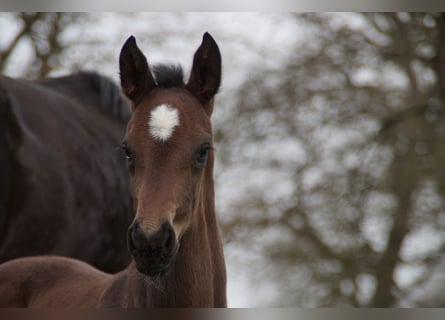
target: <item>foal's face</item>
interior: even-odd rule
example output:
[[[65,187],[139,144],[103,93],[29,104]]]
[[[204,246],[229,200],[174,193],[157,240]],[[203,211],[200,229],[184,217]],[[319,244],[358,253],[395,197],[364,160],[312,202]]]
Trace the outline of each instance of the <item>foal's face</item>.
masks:
[[[196,53],[189,83],[170,88],[156,85],[149,70],[144,57],[137,47],[134,38],[130,38],[123,47],[120,59],[122,89],[132,101],[132,117],[128,124],[123,146],[127,156],[134,200],[135,219],[128,232],[128,247],[134,258],[139,271],[148,275],[156,275],[167,270],[178,251],[180,239],[190,226],[198,206],[203,187],[206,168],[213,165],[212,140],[210,117],[213,107],[213,97],[218,88],[220,80],[220,56],[216,44],[210,36],[206,34],[200,47]]]
[[[148,240],[153,235],[157,235],[159,230],[165,230],[158,241],[162,246],[165,241],[167,260],[170,260],[178,248],[178,241],[189,226],[193,214],[196,210],[196,205],[202,185],[203,178],[209,155],[212,149],[212,137],[209,117],[196,99],[185,90],[181,89],[155,89],[152,94],[148,95],[135,110],[127,128],[125,143],[126,151],[129,156],[129,167],[133,189],[136,217],[131,233],[136,228],[140,229],[141,243],[137,243],[137,233],[130,236],[134,237],[129,242],[130,250],[137,255],[137,246],[142,247],[145,251],[148,244]],[[161,269],[168,266],[169,261],[165,261],[165,265],[160,265]],[[146,267],[140,269],[145,270],[149,273],[151,269]],[[157,265],[152,272],[157,272]]]

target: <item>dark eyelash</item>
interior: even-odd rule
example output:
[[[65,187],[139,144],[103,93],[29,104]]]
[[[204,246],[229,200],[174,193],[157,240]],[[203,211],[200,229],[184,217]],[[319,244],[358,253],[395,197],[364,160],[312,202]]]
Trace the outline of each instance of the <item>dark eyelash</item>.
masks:
[[[127,158],[127,160],[131,160],[133,158],[133,154],[126,143],[124,141],[120,147],[124,152]]]

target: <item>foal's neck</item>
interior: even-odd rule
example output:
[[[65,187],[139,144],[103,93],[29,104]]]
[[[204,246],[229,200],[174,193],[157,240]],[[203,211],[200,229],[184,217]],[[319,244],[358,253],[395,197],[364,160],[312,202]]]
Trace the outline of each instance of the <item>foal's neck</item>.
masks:
[[[222,242],[214,206],[213,170],[209,168],[206,173],[205,181],[199,197],[195,214],[190,226],[184,234],[180,242],[180,246],[177,257],[168,271],[157,279],[147,279],[140,281],[140,276],[135,276],[136,270],[133,264],[130,268],[128,276],[138,281],[137,286],[144,286],[145,290],[139,287],[135,292],[138,296],[137,301],[141,296],[142,292],[146,293],[145,299],[148,306],[163,307],[226,307],[226,273]]]

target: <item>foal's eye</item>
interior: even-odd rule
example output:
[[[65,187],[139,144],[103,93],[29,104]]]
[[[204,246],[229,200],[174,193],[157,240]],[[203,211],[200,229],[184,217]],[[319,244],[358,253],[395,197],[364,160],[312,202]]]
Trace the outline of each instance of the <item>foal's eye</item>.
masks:
[[[199,149],[196,158],[196,163],[198,167],[203,167],[206,162],[209,150],[212,149],[210,143],[204,143]]]
[[[131,165],[134,159],[134,158],[133,154],[129,148],[126,143],[123,143],[121,147],[122,150],[124,151],[128,164]]]

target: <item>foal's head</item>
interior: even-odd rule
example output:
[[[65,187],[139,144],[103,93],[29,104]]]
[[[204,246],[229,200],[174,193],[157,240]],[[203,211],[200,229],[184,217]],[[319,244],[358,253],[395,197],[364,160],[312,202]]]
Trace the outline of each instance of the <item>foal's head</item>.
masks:
[[[134,37],[130,37],[123,46],[120,56],[120,72],[122,89],[132,102],[132,116],[128,124],[123,146],[127,159],[131,178],[135,212],[135,218],[128,231],[128,247],[134,258],[139,271],[148,275],[156,275],[165,272],[178,251],[179,241],[190,225],[193,217],[200,205],[199,200],[203,190],[205,172],[213,167],[212,136],[210,117],[213,109],[214,97],[219,88],[221,76],[221,58],[217,44],[207,32],[194,56],[191,74],[187,84],[182,81],[182,70],[178,67],[164,66],[153,69],[154,78],[144,55],[138,48]]]

